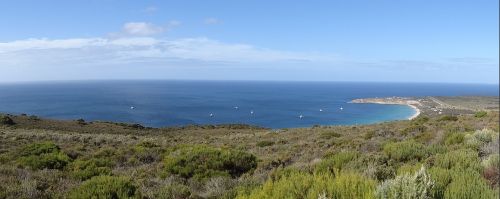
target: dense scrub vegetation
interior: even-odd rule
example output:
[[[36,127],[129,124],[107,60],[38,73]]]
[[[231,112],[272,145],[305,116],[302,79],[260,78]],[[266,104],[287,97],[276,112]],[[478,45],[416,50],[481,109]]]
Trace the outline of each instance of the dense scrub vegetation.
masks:
[[[0,123],[0,198],[209,198],[310,198],[314,199],[371,198],[465,198],[498,198],[500,181],[499,130],[498,112],[488,112],[488,114],[455,116],[420,117],[410,121],[399,121],[363,126],[344,126],[332,127],[316,126],[312,128],[273,130],[244,126],[221,125],[162,129],[142,128],[122,124],[102,123],[90,123],[83,121],[60,122],[41,119],[35,120],[28,116],[8,116],[11,121]],[[42,124],[48,128],[41,129]]]
[[[225,149],[224,150],[205,146],[183,146],[178,149],[174,149],[165,156],[164,163],[164,167],[168,174],[177,174],[184,178],[204,179],[216,176],[237,177],[255,168],[257,165],[256,157],[254,155],[246,153],[242,151]]]

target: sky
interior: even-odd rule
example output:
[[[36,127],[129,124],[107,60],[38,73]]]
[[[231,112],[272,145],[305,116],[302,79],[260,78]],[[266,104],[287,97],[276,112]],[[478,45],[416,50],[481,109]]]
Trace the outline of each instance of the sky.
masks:
[[[0,82],[12,82],[62,80],[126,79],[244,80],[306,81],[426,82],[477,83],[499,84],[499,6],[497,0],[350,0],[318,0],[298,1],[276,0],[214,0],[210,1],[192,0],[175,1],[131,0],[46,0],[4,0],[0,4]]]

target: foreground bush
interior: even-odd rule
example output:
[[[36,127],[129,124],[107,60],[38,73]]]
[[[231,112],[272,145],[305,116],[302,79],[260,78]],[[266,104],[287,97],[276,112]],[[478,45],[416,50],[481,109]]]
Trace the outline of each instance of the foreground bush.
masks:
[[[161,161],[161,155],[164,151],[161,147],[151,142],[145,141],[143,141],[135,146],[133,149],[134,153],[134,158],[135,158],[142,163],[147,164],[149,164],[154,162]]]
[[[384,147],[383,151],[388,157],[397,161],[421,160],[428,155],[427,154],[426,148],[423,144],[410,140],[411,141],[406,141],[386,144]]]
[[[482,161],[482,163],[483,167],[487,168],[492,167],[496,168],[500,168],[500,157],[498,153],[496,154],[494,154],[490,155]]]
[[[484,146],[496,139],[498,139],[498,133],[488,129],[484,129],[482,130],[478,130],[473,133],[465,135],[464,140],[465,144],[470,148],[477,150],[481,149]]]
[[[158,193],[155,194],[155,198],[160,199],[182,199],[189,198],[191,194],[189,187],[186,186],[181,184],[171,184],[173,185],[168,185],[160,189]]]
[[[429,168],[429,172],[431,177],[435,184],[432,190],[432,198],[440,199],[444,198],[444,194],[446,190],[446,189],[451,182],[452,180],[452,174],[453,172],[451,170],[445,169],[438,167],[434,167],[430,169]]]
[[[448,133],[446,136],[445,140],[445,144],[447,145],[462,144],[464,141],[464,136],[466,136],[462,133]]]
[[[377,198],[384,199],[398,199],[402,198],[423,199],[431,198],[432,193],[431,191],[434,185],[434,183],[426,171],[424,167],[420,167],[422,168],[412,176],[408,174],[405,174],[398,176],[394,179],[385,181],[378,187],[376,192]]]
[[[17,162],[21,165],[33,169],[63,169],[71,160],[67,155],[60,151],[60,148],[52,142],[43,142],[39,143],[35,143],[24,146],[18,153],[18,158]]]
[[[263,199],[286,198],[299,198],[316,199],[321,197],[341,199],[362,198],[374,198],[375,181],[364,177],[358,174],[349,172],[345,172],[334,174],[329,172],[312,174],[298,171],[294,171],[282,176],[276,180],[271,179],[265,182],[264,185],[253,190],[250,194],[241,193],[235,198],[242,199]]]
[[[477,118],[481,118],[486,116],[487,114],[487,112],[485,111],[479,111],[477,112],[473,115]]]
[[[453,177],[452,182],[448,186],[444,194],[444,198],[449,199],[467,199],[474,198],[489,199],[498,198],[498,192],[494,191],[495,190],[490,189],[486,181],[477,173],[473,171],[463,171],[465,172],[456,173]]]
[[[21,148],[19,152],[18,152],[20,156],[40,155],[43,154],[57,152],[61,151],[60,150],[59,146],[52,142],[41,142],[39,143],[35,143],[26,145]]]
[[[344,168],[346,164],[354,160],[358,157],[358,153],[357,152],[347,151],[343,151],[345,152],[340,152],[336,154],[332,155],[326,156],[324,160],[317,164],[315,170],[317,172],[332,172],[335,170],[341,170]]]
[[[68,194],[68,198],[80,199],[81,198],[111,198],[115,199],[130,198],[139,198],[140,196],[136,188],[128,178],[122,177],[102,176],[98,176],[84,182],[78,187],[74,189]]]
[[[111,173],[111,168],[110,168],[113,164],[108,159],[104,158],[100,158],[98,159],[82,160],[78,160],[72,163],[71,166],[72,175],[76,178],[82,180],[86,180],[91,178],[92,177],[102,175],[110,175]]]
[[[164,167],[167,173],[180,175],[185,178],[205,179],[214,176],[229,176],[236,177],[257,167],[257,160],[255,156],[251,154],[242,151],[229,149],[221,149],[205,146],[187,146],[171,151],[164,159]]]
[[[459,169],[457,170],[471,169],[476,171],[479,173],[482,169],[480,162],[480,160],[477,152],[469,149],[462,149],[454,151],[453,151],[443,154],[437,154],[435,160],[434,165],[446,169]]]

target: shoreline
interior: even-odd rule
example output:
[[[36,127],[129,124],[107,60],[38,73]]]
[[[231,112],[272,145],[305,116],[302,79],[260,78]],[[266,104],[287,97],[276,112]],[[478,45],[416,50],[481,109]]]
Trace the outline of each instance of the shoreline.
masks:
[[[355,103],[376,104],[382,104],[401,105],[405,105],[415,110],[414,114],[407,118],[407,120],[411,120],[417,118],[421,113],[420,107],[419,109],[418,106],[421,106],[421,103],[415,99],[398,97],[389,97],[387,98],[373,98],[355,99],[350,101],[349,103]]]

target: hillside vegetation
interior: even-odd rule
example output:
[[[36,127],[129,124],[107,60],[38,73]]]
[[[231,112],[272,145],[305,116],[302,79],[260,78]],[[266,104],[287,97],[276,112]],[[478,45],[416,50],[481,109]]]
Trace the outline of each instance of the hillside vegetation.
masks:
[[[497,111],[488,111],[470,115],[419,117],[410,121],[398,121],[358,126],[319,126],[304,128],[274,130],[244,125],[216,125],[163,128],[147,128],[140,125],[111,123],[107,122],[59,121],[24,115],[19,116],[5,115],[0,116],[0,198],[206,198],[245,198],[258,199],[273,198],[341,199],[364,198],[443,198],[450,199],[473,198],[499,198],[499,115]]]

